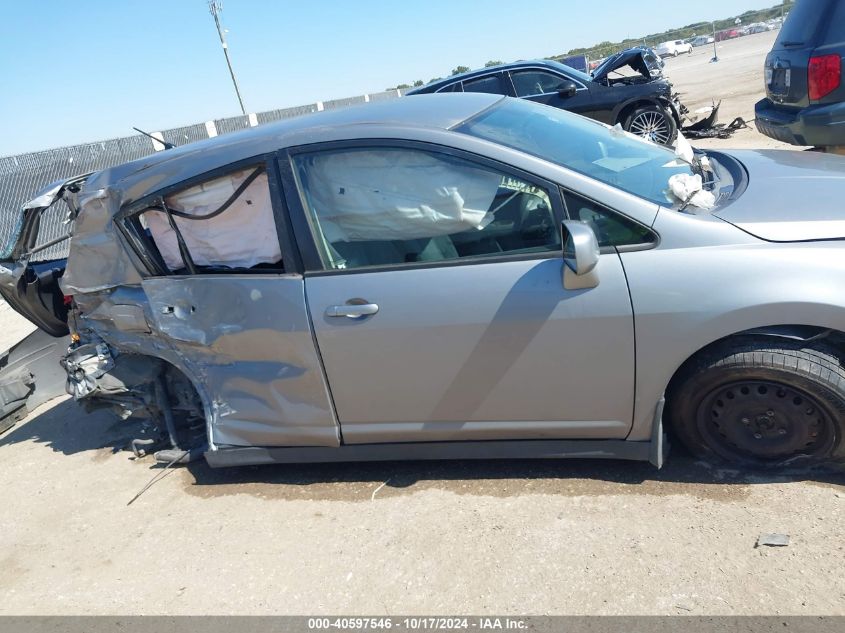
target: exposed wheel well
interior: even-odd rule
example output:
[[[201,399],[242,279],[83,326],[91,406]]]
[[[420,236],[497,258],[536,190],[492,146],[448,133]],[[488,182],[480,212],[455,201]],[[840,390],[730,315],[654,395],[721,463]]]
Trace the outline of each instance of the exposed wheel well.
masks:
[[[690,356],[676,371],[666,388],[664,429],[695,455],[706,458],[715,457],[756,467],[778,466],[800,459],[827,461],[843,459],[842,415],[845,410],[845,334],[840,331],[813,326],[784,325],[746,330],[724,337],[707,345]]]
[[[188,447],[207,444],[207,418],[203,400],[199,391],[187,374],[167,360],[149,355],[132,353],[116,353],[113,367],[101,375],[89,378],[82,396],[87,410],[109,408],[122,418],[133,418],[152,422],[162,438],[169,438],[170,443]]]
[[[187,447],[205,443],[207,435],[206,430],[207,423],[202,400],[196,387],[187,375],[175,366],[165,361],[163,375],[169,404],[159,403],[161,407],[170,405],[177,423],[177,430],[180,440],[185,443]]]
[[[827,345],[837,350],[845,357],[845,332],[830,329],[816,326],[798,325],[792,324],[755,328],[731,334],[712,342],[698,350],[687,358],[675,371],[666,388],[666,397],[668,403],[679,377],[683,375],[686,368],[700,357],[714,348],[734,339],[739,339],[752,337],[780,339],[805,342],[809,343],[816,340],[824,340]]]

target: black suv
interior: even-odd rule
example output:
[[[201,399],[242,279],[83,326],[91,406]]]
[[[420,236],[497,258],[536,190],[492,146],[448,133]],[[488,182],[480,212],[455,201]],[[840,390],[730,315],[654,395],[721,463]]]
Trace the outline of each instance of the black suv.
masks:
[[[797,145],[824,147],[845,145],[845,85],[842,81],[842,59],[845,54],[845,0],[799,0],[790,12],[765,63],[765,82],[767,97],[755,105],[756,125],[760,132],[777,140]]]
[[[461,92],[483,92],[523,98],[578,113],[610,125],[621,124],[625,130],[667,146],[674,142],[680,122],[681,106],[672,94],[672,86],[661,73],[662,61],[648,48],[635,48],[622,51],[608,58],[590,75],[556,62],[548,60],[521,62],[485,68],[440,80],[409,92],[408,95],[428,93]]]

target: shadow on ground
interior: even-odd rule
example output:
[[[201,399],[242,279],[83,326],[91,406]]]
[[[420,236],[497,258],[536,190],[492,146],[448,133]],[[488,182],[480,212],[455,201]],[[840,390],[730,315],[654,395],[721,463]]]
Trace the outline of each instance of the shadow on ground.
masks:
[[[698,461],[679,449],[671,454],[668,463],[660,471],[647,463],[616,460],[469,460],[287,465],[212,469],[201,461],[187,467],[190,476],[184,478],[188,493],[205,497],[246,494],[267,498],[347,500],[368,500],[429,489],[439,489],[461,494],[509,497],[530,494],[547,494],[567,496],[637,494],[663,496],[679,494],[724,501],[739,500],[749,496],[751,485],[805,481],[824,486],[845,487],[845,472],[829,468],[804,468],[777,472],[753,472],[714,466]]]
[[[31,442],[43,444],[55,451],[70,455],[82,452],[106,449],[118,452],[127,447],[132,438],[137,437],[142,429],[141,424],[136,422],[129,423],[121,420],[112,412],[103,410],[86,413],[82,407],[71,399],[65,396],[36,409],[30,416],[0,436],[0,454],[9,447],[24,442]]]
[[[608,460],[464,460],[285,465],[212,469],[202,460],[181,468],[186,493],[203,497],[245,494],[271,499],[314,499],[362,501],[431,489],[444,490],[459,494],[507,497],[529,494],[548,494],[570,496],[641,494],[662,496],[679,494],[726,501],[745,499],[753,485],[805,481],[824,486],[845,487],[845,470],[837,468],[795,468],[777,472],[747,471],[700,462],[677,447],[672,450],[667,464],[659,471],[648,463]],[[38,411],[22,423],[0,436],[0,456],[12,446],[25,442],[38,443],[67,455],[90,452],[93,462],[101,462],[104,451],[116,454],[108,459],[130,458],[131,453],[125,450],[132,438],[141,435],[141,423],[118,420],[111,412],[101,411],[87,414],[69,398]],[[150,458],[144,458],[137,465],[160,469]],[[96,464],[91,467],[104,468],[106,464]]]

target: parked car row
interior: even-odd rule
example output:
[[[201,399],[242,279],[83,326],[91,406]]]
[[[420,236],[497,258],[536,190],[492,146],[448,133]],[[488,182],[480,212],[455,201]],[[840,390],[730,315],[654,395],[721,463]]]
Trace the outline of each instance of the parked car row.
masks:
[[[722,41],[759,33],[766,32],[778,29],[783,22],[782,18],[775,18],[764,22],[758,22],[743,26],[738,26],[734,28],[725,29],[717,32],[715,36],[716,41]]]

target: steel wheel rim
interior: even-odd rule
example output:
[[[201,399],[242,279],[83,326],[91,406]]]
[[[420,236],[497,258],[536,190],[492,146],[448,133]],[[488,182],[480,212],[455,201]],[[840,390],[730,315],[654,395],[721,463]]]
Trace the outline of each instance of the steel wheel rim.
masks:
[[[698,409],[698,427],[710,446],[719,454],[730,459],[738,458],[766,463],[780,462],[800,456],[816,457],[829,455],[835,440],[834,426],[829,411],[821,401],[800,388],[775,381],[765,380],[745,380],[727,383],[713,389],[701,402]]]
[[[650,110],[639,114],[631,121],[630,132],[659,144],[665,145],[670,141],[670,128],[667,117],[663,114],[656,111]]]

